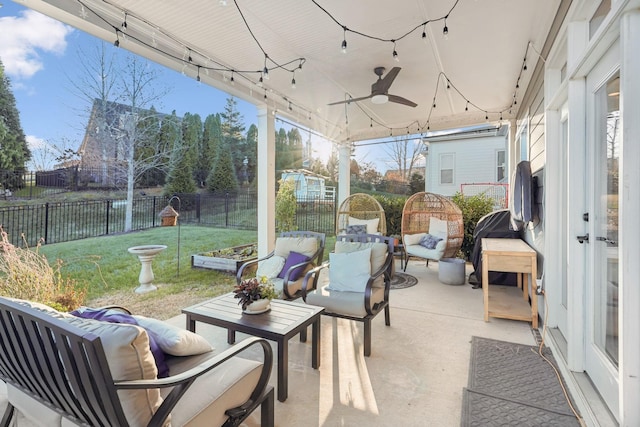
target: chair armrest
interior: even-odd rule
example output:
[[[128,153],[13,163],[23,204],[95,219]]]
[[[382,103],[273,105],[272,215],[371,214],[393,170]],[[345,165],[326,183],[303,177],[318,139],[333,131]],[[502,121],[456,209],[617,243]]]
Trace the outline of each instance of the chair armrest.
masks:
[[[390,287],[390,266],[391,268],[393,254],[388,252],[384,263],[377,271],[372,273],[366,285],[364,293],[365,293],[365,309],[368,314],[372,315],[373,313],[371,305],[371,297],[373,284],[376,279],[382,275],[384,275],[385,289],[385,300],[388,300],[388,296]]]
[[[329,268],[329,262],[325,262],[309,271],[306,274],[302,284],[301,295],[304,301],[306,302],[306,296],[307,292],[311,290],[316,289],[317,278],[320,271],[325,268]]]
[[[264,338],[250,337],[238,343],[219,354],[188,370],[177,375],[157,379],[143,380],[120,381],[113,383],[117,389],[127,389],[131,390],[173,387],[150,421],[149,425],[162,425],[173,409],[190,386],[199,377],[237,355],[256,345],[262,346],[263,352],[263,362],[262,371],[257,386],[253,391],[249,400],[239,407],[239,409],[250,406],[266,389],[271,372],[273,357],[271,346]]]
[[[301,268],[310,265],[315,266],[314,259],[316,258],[312,258],[308,260],[292,266],[286,271],[283,280],[283,292],[286,298],[289,299],[293,298],[293,295],[290,295],[288,289],[288,284],[290,280],[289,276],[290,276],[291,272],[298,268]],[[300,278],[296,279],[297,280]]]
[[[246,262],[241,265],[236,275],[236,283],[238,284],[243,280],[243,276],[245,269],[249,267],[249,266],[256,265],[260,262],[274,256],[275,252],[272,251],[272,252],[265,256],[265,257]]]

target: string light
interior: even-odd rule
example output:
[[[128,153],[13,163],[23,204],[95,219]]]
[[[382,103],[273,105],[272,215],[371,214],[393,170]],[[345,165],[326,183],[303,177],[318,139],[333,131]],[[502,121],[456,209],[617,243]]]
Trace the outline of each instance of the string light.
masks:
[[[127,29],[127,12],[125,12],[124,15],[124,19],[121,25],[122,31],[126,31]]]
[[[396,44],[395,39],[393,42],[394,46],[392,55],[393,59],[397,62],[399,62],[399,58],[398,54],[396,50]]]
[[[447,17],[445,17],[444,20],[443,37],[444,35],[445,40],[448,39],[448,33],[449,31],[446,22]]]
[[[348,53],[347,52],[347,46],[346,35],[347,27],[345,26],[343,26],[343,40],[341,46],[341,52],[344,54]]]
[[[235,85],[234,72],[232,69],[231,74],[230,81],[232,85]]]
[[[269,70],[267,66],[267,62],[268,56],[269,55],[265,54],[264,64],[263,73],[264,79],[268,80],[269,78]]]
[[[422,41],[426,43],[427,42],[426,25],[425,23],[423,26],[422,36],[421,34]]]
[[[263,83],[264,83],[262,75],[261,75],[259,79],[257,84],[258,86],[259,87],[263,87]]]
[[[294,72],[291,82],[291,87],[292,89],[296,89],[296,85],[295,74]]]
[[[202,67],[198,66],[197,67],[197,74],[196,81],[199,82],[201,81],[200,74],[200,68]]]
[[[115,47],[119,47],[120,45],[119,35],[119,31],[116,29],[115,33],[116,35],[116,40],[114,41],[114,45]]]

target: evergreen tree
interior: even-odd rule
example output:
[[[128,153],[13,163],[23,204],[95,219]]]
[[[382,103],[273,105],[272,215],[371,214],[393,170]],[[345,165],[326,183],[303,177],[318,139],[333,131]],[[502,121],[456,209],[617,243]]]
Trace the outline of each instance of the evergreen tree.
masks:
[[[293,128],[293,129],[289,131],[287,135],[288,139],[288,148],[289,154],[291,161],[291,168],[296,169],[302,168],[303,157],[303,149],[302,136],[297,128]]]
[[[204,182],[213,165],[216,155],[218,147],[222,146],[221,119],[219,114],[210,114],[205,119],[203,128],[202,145],[202,149],[199,155],[196,159],[196,177]]]
[[[212,192],[224,191],[235,192],[238,188],[238,182],[235,169],[229,148],[224,147],[219,150],[210,173],[207,179],[207,189]]]
[[[167,196],[171,196],[177,193],[195,193],[196,187],[193,177],[191,162],[186,149],[173,149],[171,162],[174,166],[167,177],[167,182],[164,188],[164,194]]]
[[[200,156],[202,152],[202,136],[203,134],[201,117],[197,114],[186,113],[183,118],[182,123],[182,139],[190,161],[191,169],[194,174],[194,179],[199,186],[203,186],[207,171],[201,171],[196,168],[197,160]]]
[[[232,97],[226,99],[224,111],[221,115],[222,134],[225,147],[229,150],[233,163],[234,169],[240,171],[245,154],[243,153],[244,143],[244,136],[245,128],[243,124],[243,117],[237,109],[237,101]]]
[[[292,158],[289,151],[288,146],[287,135],[286,131],[281,127],[276,133],[275,137],[276,157],[276,171],[280,171],[292,168]]]
[[[0,60],[0,170],[24,171],[26,163],[31,158],[31,153],[28,147],[24,133],[21,127],[18,110],[17,110],[15,98],[11,90],[10,79],[5,75],[3,63]],[[22,186],[22,173],[17,174],[10,174],[10,178],[3,177],[0,185],[10,189]]]
[[[140,115],[136,123],[137,129],[136,135],[137,139],[134,148],[134,159],[137,164],[146,164],[149,166],[140,172],[140,176],[136,178],[136,185],[143,187],[151,187],[164,184],[164,177],[165,173],[163,169],[157,161],[161,156],[157,142],[159,138],[160,126],[160,117],[153,105],[149,110],[141,110]]]
[[[251,124],[247,132],[246,139],[246,144],[245,155],[247,159],[247,181],[252,182],[256,175],[257,163],[258,130],[257,126],[255,124]]]

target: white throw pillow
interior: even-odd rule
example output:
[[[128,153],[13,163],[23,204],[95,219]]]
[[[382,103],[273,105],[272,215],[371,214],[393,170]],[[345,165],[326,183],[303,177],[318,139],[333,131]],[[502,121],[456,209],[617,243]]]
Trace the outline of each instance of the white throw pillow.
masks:
[[[360,251],[338,253],[329,253],[330,260],[329,275],[330,283],[328,287],[331,290],[337,291],[364,292],[367,283],[371,274],[371,247]]]
[[[305,255],[310,258],[314,255],[318,248],[318,240],[314,237],[277,237],[275,244],[274,253],[276,256],[280,256],[286,259],[290,252],[297,252]]]
[[[380,242],[348,242],[337,240],[335,246],[334,253],[342,253],[360,251],[371,247],[371,273],[374,273],[383,266],[387,256],[388,248],[386,243]]]
[[[256,273],[257,278],[265,277],[269,279],[272,279],[277,277],[281,271],[286,261],[284,257],[275,255],[258,263],[258,267]]]
[[[369,219],[371,220],[365,220],[356,218],[349,216],[348,221],[348,225],[367,225],[367,234],[377,234],[378,230],[379,218]]]
[[[448,222],[444,220],[439,220],[441,219],[434,217],[430,218],[429,229],[428,233],[432,235],[446,240],[448,233]]]
[[[154,339],[163,352],[175,356],[188,356],[201,354],[214,350],[208,341],[201,336],[192,332],[166,323],[159,320],[142,316],[134,315],[134,317],[140,326],[144,328]]]

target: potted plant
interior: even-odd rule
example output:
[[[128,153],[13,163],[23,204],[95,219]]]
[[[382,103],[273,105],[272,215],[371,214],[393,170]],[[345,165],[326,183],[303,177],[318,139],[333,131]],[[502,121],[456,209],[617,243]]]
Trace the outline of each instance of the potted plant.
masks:
[[[233,289],[234,297],[240,300],[238,304],[242,306],[243,312],[250,314],[257,314],[267,311],[270,307],[270,301],[278,296],[274,286],[268,278],[264,276],[260,278],[251,278],[243,280]]]

